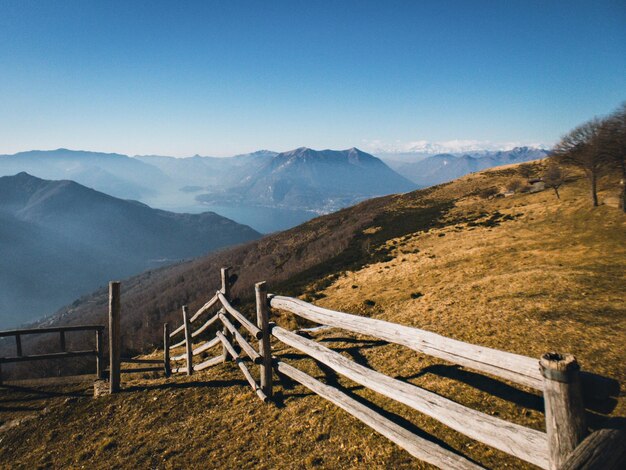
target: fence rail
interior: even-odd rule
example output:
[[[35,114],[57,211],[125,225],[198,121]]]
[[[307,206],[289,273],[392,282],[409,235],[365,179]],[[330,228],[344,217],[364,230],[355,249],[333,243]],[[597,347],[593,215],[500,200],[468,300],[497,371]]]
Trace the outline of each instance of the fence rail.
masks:
[[[166,376],[183,373],[188,375],[231,360],[235,362],[256,395],[265,403],[273,400],[273,370],[303,385],[321,397],[330,401],[406,450],[415,457],[444,469],[477,469],[479,465],[462,455],[416,434],[333,386],[322,382],[278,358],[272,356],[272,339],[295,349],[352,381],[372,391],[403,404],[475,440],[542,468],[551,470],[618,469],[626,456],[626,431],[605,428],[588,434],[583,389],[589,396],[600,398],[616,394],[616,381],[582,370],[572,355],[547,353],[538,359],[467,343],[413,327],[322,308],[295,298],[268,294],[265,282],[255,284],[256,324],[233,306],[229,268],[221,268],[221,290],[190,316],[186,306],[182,306],[182,323],[172,331],[164,324],[163,338],[164,342],[163,359],[122,358],[120,354],[120,283],[111,282],[109,300],[109,334],[110,390],[113,394],[120,389],[120,373],[163,371]],[[364,366],[317,342],[269,322],[271,309],[286,311],[328,328],[336,328],[376,338],[542,392],[545,406],[545,432],[525,427],[470,408],[417,386]],[[16,336],[17,357],[0,358],[0,363],[39,358],[21,354],[21,336],[26,334],[59,332],[62,352],[40,356],[50,358],[97,354],[99,375],[102,375],[102,326],[75,326],[0,332],[0,336]],[[97,345],[94,351],[65,351],[65,332],[81,330],[97,330]],[[194,339],[208,331],[215,331],[211,338],[194,343]],[[122,363],[147,365],[139,368],[121,368]],[[208,352],[222,346],[215,356],[206,358]],[[173,355],[173,351],[181,346],[184,350]],[[257,379],[251,366],[258,366]],[[183,338],[171,345],[180,334]],[[196,322],[201,325],[193,331]]]
[[[0,337],[15,337],[16,347],[16,355],[0,357],[0,384],[2,384],[2,372],[1,365],[4,363],[16,363],[40,360],[61,359],[88,356],[96,356],[96,372],[99,378],[103,378],[104,373],[103,354],[103,338],[104,326],[100,325],[73,325],[71,326],[19,329],[0,331]],[[24,354],[23,351],[21,337],[28,335],[48,334],[51,333],[59,333],[59,352],[32,354]],[[68,351],[66,341],[66,333],[73,332],[80,332],[82,331],[95,331],[95,344],[94,349],[74,351]]]
[[[229,300],[230,292],[229,268],[223,268],[221,272],[222,288],[192,316],[188,317],[187,307],[183,305],[183,323],[169,334],[169,325],[164,324],[164,347],[167,351],[168,361],[181,362],[185,363],[171,369],[171,373],[186,373],[190,376],[194,372],[219,364],[231,359],[236,363],[253,390],[262,401],[267,402],[271,396],[271,360],[269,344],[269,323],[267,318],[268,312],[267,307],[258,314],[258,325],[255,325],[233,306]],[[215,337],[204,342],[194,348],[192,339],[208,329],[212,325],[219,321],[223,331],[216,331]],[[222,353],[195,365],[193,361],[195,356],[205,353],[218,345],[222,345]],[[202,326],[192,333],[191,324],[203,314],[210,311],[213,306],[220,309],[208,318]],[[259,365],[261,380],[256,381],[241,356],[242,350],[253,364]],[[259,341],[259,352],[255,349],[239,330],[239,326],[243,327],[244,333]],[[265,297],[262,303],[268,305],[263,282],[255,287]],[[175,344],[169,345],[171,339],[182,333],[184,338]],[[184,352],[171,357],[171,351],[184,346]]]
[[[257,325],[251,322],[231,304],[227,268],[222,268],[222,288],[187,321],[186,306],[183,310],[183,324],[170,333],[166,324],[164,334],[167,352],[183,345],[187,351],[170,359],[186,363],[171,371],[191,373],[233,359],[257,395],[265,402],[272,399],[272,370],[288,377],[335,404],[400,446],[416,457],[441,468],[466,469],[482,468],[465,457],[422,438],[330,385],[325,384],[287,363],[272,357],[270,337],[295,349],[349,379],[371,390],[414,409],[473,439],[542,468],[552,470],[588,468],[580,462],[601,460],[603,469],[618,468],[617,459],[597,457],[598,449],[608,449],[607,441],[625,455],[626,436],[624,432],[596,432],[587,438],[583,397],[583,387],[594,398],[604,398],[615,393],[616,381],[588,372],[581,372],[573,356],[548,353],[538,359],[467,343],[413,327],[322,308],[295,298],[268,294],[264,282],[256,285]],[[318,343],[269,322],[270,309],[283,310],[328,328],[336,328],[380,339],[535,390],[543,391],[546,416],[546,432],[535,430],[472,409],[417,386],[394,378],[357,363]],[[193,349],[191,340],[218,321],[223,329],[216,332],[216,336]],[[193,357],[222,343],[222,353],[197,365],[193,365]],[[192,333],[189,325],[213,307],[219,308],[202,326]],[[259,382],[255,379],[241,357],[243,351],[252,363],[260,365]],[[258,340],[258,351],[239,330],[240,326],[250,338]],[[169,340],[182,332],[186,336],[170,347]]]

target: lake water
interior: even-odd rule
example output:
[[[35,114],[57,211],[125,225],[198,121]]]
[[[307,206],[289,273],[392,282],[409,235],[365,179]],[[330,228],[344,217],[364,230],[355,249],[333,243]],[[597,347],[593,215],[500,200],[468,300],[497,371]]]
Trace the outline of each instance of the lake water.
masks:
[[[288,229],[307,221],[319,215],[313,211],[296,210],[250,206],[225,206],[203,205],[200,211],[211,211],[242,224],[248,225],[258,231],[265,234]]]
[[[176,192],[174,193],[166,193],[153,198],[148,198],[141,201],[152,207],[179,213],[198,213],[211,211],[240,223],[247,225],[260,232],[266,234],[291,228],[320,215],[312,211],[240,205],[218,205],[206,204],[196,201],[193,194]]]

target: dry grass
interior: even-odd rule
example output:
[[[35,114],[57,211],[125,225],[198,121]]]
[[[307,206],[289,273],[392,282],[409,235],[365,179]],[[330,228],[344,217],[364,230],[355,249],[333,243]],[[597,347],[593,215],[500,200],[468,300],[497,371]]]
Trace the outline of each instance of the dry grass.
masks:
[[[560,202],[549,191],[487,201],[471,195],[487,184],[503,185],[510,176],[503,169],[487,174],[473,175],[431,191],[428,198],[444,201],[456,200],[442,227],[387,240],[390,261],[371,264],[355,271],[342,271],[334,282],[320,290],[312,284],[307,291],[320,295],[319,305],[411,325],[466,341],[535,357],[549,350],[575,353],[584,369],[607,375],[626,385],[625,355],[626,325],[626,217],[611,207],[589,208],[583,180],[564,186]],[[95,400],[85,397],[85,384],[56,389],[60,394],[72,392],[79,397],[66,404],[64,395],[46,400],[47,412],[0,433],[0,461],[4,467],[107,468],[115,467],[180,468],[199,466],[206,468],[429,468],[342,411],[299,386],[283,382],[278,387],[278,405],[262,405],[248,387],[236,366],[231,362],[189,377],[125,379],[125,392]],[[537,429],[543,429],[542,399],[534,392],[497,381],[396,346],[334,330],[316,332],[316,339],[361,363],[433,391],[478,410]],[[276,356],[367,401],[415,431],[425,432],[490,468],[527,468],[531,467],[452,431],[429,418],[344,380],[291,350],[274,343]],[[14,390],[1,395],[3,421],[32,411],[9,411],[22,406],[44,407],[28,390]],[[396,197],[389,210],[401,211],[415,202],[415,197]],[[626,406],[622,396],[618,403],[610,416],[626,416]],[[276,311],[276,321],[294,327],[294,318]],[[590,415],[593,427],[602,422],[602,412]]]

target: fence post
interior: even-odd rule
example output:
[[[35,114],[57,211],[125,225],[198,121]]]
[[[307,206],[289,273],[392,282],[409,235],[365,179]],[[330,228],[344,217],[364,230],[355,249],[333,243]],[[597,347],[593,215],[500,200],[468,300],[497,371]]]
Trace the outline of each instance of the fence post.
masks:
[[[60,344],[61,352],[66,352],[66,346],[65,333],[64,331],[60,331]]]
[[[184,327],[185,339],[186,352],[187,370],[187,375],[191,375],[193,372],[193,364],[192,339],[188,314],[187,307],[185,304],[182,308],[183,316]]]
[[[585,437],[587,432],[579,373],[580,368],[574,356],[551,352],[543,355],[540,360],[540,366],[544,381],[544,394],[546,427],[549,449],[549,470],[556,470],[561,467],[569,455]]]
[[[164,323],[164,369],[165,377],[170,377],[171,373],[170,360],[170,342],[169,327],[168,323]]]
[[[231,300],[230,295],[230,283],[229,276],[231,267],[222,267],[221,270],[221,291],[225,298],[229,301]],[[224,363],[232,359],[232,357],[224,345],[222,349]],[[222,332],[227,339],[231,340],[229,331],[224,325]]]
[[[22,356],[22,352],[21,335],[17,334],[15,336],[16,342],[16,346],[17,356],[20,357]]]
[[[104,347],[103,338],[103,330],[99,328],[96,332],[96,372],[99,380],[104,378],[103,350],[103,345]]]
[[[259,352],[262,357],[262,362],[260,366],[260,375],[261,389],[270,400],[272,397],[272,358],[270,337],[269,324],[269,310],[267,298],[267,290],[266,281],[255,283],[257,325],[264,335],[259,341]]]
[[[120,388],[120,298],[120,282],[114,281],[109,282],[109,374],[110,393],[117,393]]]

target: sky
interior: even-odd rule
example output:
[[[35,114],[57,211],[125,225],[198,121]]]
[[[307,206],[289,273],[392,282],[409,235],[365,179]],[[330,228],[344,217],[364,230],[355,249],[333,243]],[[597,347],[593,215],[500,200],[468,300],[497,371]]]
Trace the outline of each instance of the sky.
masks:
[[[523,144],[552,144],[572,127],[596,115],[608,114],[626,99],[626,1],[616,1],[364,1],[88,1],[0,0],[0,154],[35,149],[66,148],[135,154],[224,156],[264,149],[283,151],[298,147],[346,149],[355,146],[374,153],[460,146],[507,147]]]

